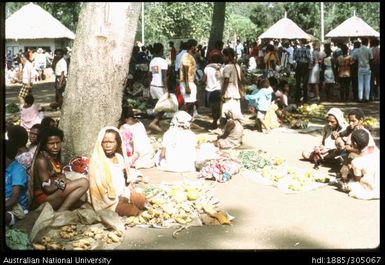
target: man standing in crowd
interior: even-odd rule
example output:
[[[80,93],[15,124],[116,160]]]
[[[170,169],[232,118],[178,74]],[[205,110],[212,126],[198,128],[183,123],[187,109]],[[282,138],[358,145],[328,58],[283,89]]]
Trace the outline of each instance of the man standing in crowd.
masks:
[[[371,51],[367,46],[368,45],[368,41],[367,37],[362,39],[361,47],[353,54],[353,58],[358,64],[358,102],[365,102],[369,101],[371,80],[371,66],[373,58],[373,55]]]
[[[307,39],[302,39],[301,42],[301,47],[296,49],[294,53],[294,60],[295,60],[297,64],[295,73],[296,79],[296,96],[295,94],[296,103],[300,102],[302,97],[303,102],[306,102],[308,99],[307,91],[307,87],[309,76],[309,63],[311,59],[311,54],[309,49],[305,47],[307,43]],[[301,87],[302,84],[302,89]]]
[[[196,62],[194,58],[194,53],[195,55],[197,45],[197,41],[193,39],[189,39],[186,45],[187,53],[184,54],[181,59],[180,72],[180,86],[181,92],[183,96],[185,104],[182,109],[188,113],[193,116],[195,102],[197,101],[197,87],[195,83],[194,83],[196,71]]]
[[[63,103],[63,93],[65,89],[66,84],[67,70],[67,63],[65,59],[64,58],[64,51],[61,49],[57,49],[56,52],[55,56],[57,57],[57,61],[54,68],[55,76],[55,103],[51,105],[56,108],[58,107],[62,108],[61,107]]]

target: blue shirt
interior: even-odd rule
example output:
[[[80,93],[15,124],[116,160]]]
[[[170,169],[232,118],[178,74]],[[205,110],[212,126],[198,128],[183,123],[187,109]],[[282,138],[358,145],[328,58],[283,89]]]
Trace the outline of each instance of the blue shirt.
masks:
[[[249,103],[250,105],[254,106],[257,110],[262,111],[267,111],[270,105],[271,105],[272,97],[272,92],[270,88],[261,88],[257,93],[249,95],[246,95],[245,98]]]
[[[15,160],[6,168],[5,175],[5,198],[8,199],[10,198],[12,194],[12,190],[13,186],[19,186],[21,187],[21,191],[18,199],[18,203],[24,208],[22,209],[27,209],[27,198],[26,193],[28,185],[28,177],[24,168],[20,163]]]

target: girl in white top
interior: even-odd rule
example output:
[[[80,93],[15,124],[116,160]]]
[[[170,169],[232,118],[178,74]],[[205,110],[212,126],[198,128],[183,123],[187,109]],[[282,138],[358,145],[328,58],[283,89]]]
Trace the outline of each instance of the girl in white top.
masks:
[[[137,169],[142,168],[150,168],[154,166],[153,158],[155,153],[149,139],[145,128],[142,122],[135,119],[133,110],[129,107],[123,107],[122,113],[121,117],[119,121],[119,126],[120,132],[122,136],[122,141],[126,148],[128,158],[130,162],[130,166]]]
[[[38,104],[34,104],[34,98],[31,93],[25,97],[25,104],[20,106],[21,126],[22,126],[27,130],[28,134],[33,125],[42,123],[41,122],[43,117],[42,110],[41,106]]]

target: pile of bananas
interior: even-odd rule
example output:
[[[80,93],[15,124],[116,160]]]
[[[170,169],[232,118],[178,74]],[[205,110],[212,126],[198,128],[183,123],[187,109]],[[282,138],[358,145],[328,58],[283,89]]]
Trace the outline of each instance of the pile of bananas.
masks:
[[[171,184],[164,184],[157,187],[151,186],[147,186],[143,191],[148,200],[145,211],[141,212],[140,216],[135,216],[127,217],[124,221],[125,225],[130,227],[134,226],[159,227],[169,227],[175,225],[187,225],[204,213],[215,216],[217,214],[219,219],[221,216],[216,209],[218,201],[208,194],[210,189],[202,179],[192,184],[184,182],[170,185]],[[230,223],[226,220],[219,223]]]
[[[366,118],[365,117],[363,124],[366,127],[370,129],[378,125],[378,120],[375,118],[370,116]]]
[[[203,135],[201,134],[197,136],[197,144],[199,145],[203,143],[207,143],[208,141],[208,139],[206,135]]]
[[[302,105],[297,109],[299,113],[306,117],[312,117],[317,118],[324,119],[326,114],[327,113],[324,105],[315,104],[307,105],[309,104],[306,104]]]

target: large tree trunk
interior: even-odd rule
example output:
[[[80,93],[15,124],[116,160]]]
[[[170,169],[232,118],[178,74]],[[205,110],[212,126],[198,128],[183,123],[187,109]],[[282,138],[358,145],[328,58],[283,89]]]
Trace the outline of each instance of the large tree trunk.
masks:
[[[210,35],[209,39],[208,48],[207,50],[209,51],[213,48],[216,41],[224,39],[223,38],[223,33],[224,29],[225,17],[226,2],[214,2],[214,6],[212,20]]]
[[[84,4],[80,13],[69,71],[66,90],[64,94],[64,102],[61,115],[60,127],[64,132],[63,161],[65,162],[76,155],[90,156],[99,131],[103,127],[109,125],[116,126],[121,113],[121,105],[123,93],[123,82],[128,72],[129,62],[131,55],[141,6],[140,2],[124,3],[90,3]]]

